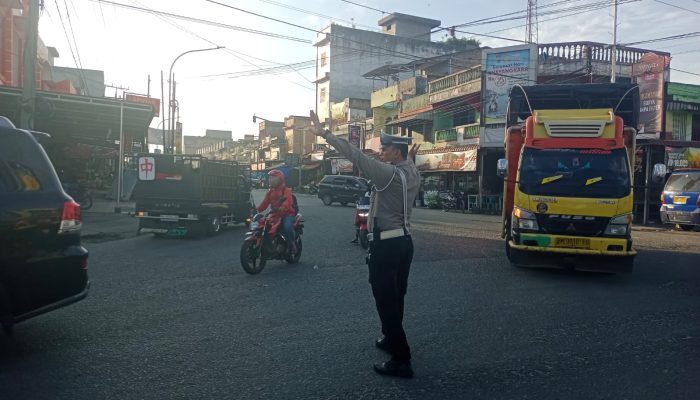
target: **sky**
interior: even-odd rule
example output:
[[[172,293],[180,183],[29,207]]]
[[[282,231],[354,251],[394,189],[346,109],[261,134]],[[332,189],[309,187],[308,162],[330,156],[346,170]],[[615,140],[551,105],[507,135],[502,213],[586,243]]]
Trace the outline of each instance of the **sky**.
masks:
[[[246,134],[257,134],[257,125],[252,122],[253,114],[270,120],[281,121],[288,115],[306,115],[314,106],[315,93],[313,84],[315,49],[311,44],[315,33],[333,22],[362,29],[378,30],[377,22],[385,13],[398,12],[440,20],[443,28],[510,13],[499,19],[503,21],[458,28],[457,37],[474,37],[487,46],[495,47],[521,44],[517,42],[482,35],[521,40],[525,39],[524,19],[515,19],[527,6],[527,0],[474,1],[432,0],[357,0],[352,2],[341,0],[294,1],[289,0],[116,0],[112,2],[93,0],[46,0],[40,19],[39,34],[46,45],[57,48],[60,55],[54,65],[105,71],[105,84],[125,88],[128,92],[146,94],[149,90],[152,97],[161,97],[161,70],[166,77],[165,94],[167,99],[167,74],[175,58],[185,51],[222,46],[226,48],[183,55],[173,66],[184,135],[204,135],[206,129],[231,130],[237,139]],[[630,43],[700,31],[700,0],[619,0],[617,43]],[[538,42],[542,43],[585,41],[612,43],[613,19],[612,9],[599,0],[539,0]],[[671,81],[700,85],[700,36],[636,45],[641,48],[672,52]],[[266,68],[304,62],[296,70],[281,74],[271,74]],[[545,15],[549,11],[566,9],[581,7],[564,13]],[[163,127],[162,116],[153,120],[152,127]],[[446,31],[433,34],[433,40],[444,40]],[[115,96],[115,89],[107,88],[106,96]],[[232,6],[258,15],[226,7]],[[249,31],[263,31],[265,35]]]

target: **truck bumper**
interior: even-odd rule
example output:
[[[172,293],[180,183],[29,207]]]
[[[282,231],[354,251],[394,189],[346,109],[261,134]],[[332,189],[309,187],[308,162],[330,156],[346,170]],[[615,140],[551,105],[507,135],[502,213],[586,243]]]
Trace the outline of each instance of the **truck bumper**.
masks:
[[[621,251],[609,251],[598,248],[588,249],[554,247],[544,246],[520,245],[511,240],[506,243],[508,257],[512,264],[519,266],[530,267],[563,268],[588,271],[622,273],[628,273],[632,271],[634,258],[638,252],[627,247],[627,239],[611,239],[617,242],[608,242],[608,238],[603,238],[609,246],[623,246]],[[621,240],[623,244],[618,243]]]

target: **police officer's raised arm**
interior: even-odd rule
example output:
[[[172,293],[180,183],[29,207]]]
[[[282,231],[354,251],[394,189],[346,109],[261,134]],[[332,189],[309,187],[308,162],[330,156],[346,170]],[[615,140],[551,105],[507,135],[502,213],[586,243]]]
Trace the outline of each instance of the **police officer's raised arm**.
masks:
[[[362,151],[345,140],[341,139],[330,133],[326,134],[321,126],[318,117],[313,110],[310,113],[312,124],[311,128],[314,134],[323,138],[341,154],[354,163],[365,175],[369,176],[373,183],[379,187],[383,187],[389,184],[393,178],[396,169],[393,165],[379,161],[366,155]]]

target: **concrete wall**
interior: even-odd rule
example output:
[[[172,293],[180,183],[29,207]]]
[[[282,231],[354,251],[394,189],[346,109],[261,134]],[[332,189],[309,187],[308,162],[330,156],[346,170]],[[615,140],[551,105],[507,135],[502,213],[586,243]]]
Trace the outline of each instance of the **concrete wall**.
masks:
[[[419,58],[431,57],[445,53],[446,49],[443,44],[407,38],[335,25],[331,25],[324,32],[330,31],[332,35],[328,41],[321,42],[318,48],[319,57],[317,59],[318,70],[317,79],[323,79],[328,72],[328,81],[319,82],[319,89],[325,87],[331,102],[338,102],[348,97],[361,98],[368,98],[373,90],[373,82],[361,76],[374,69],[387,64],[403,64]],[[328,117],[328,103],[319,101],[319,93],[317,93],[317,104],[319,116],[322,120]],[[320,67],[320,55],[324,52],[328,55],[327,66]],[[409,77],[413,74],[406,74],[399,77],[400,79]]]
[[[70,80],[78,91],[78,93],[84,95],[92,97],[105,97],[104,71],[83,69],[81,70],[75,68],[61,67],[53,67],[52,72],[52,80],[56,82],[64,80]]]

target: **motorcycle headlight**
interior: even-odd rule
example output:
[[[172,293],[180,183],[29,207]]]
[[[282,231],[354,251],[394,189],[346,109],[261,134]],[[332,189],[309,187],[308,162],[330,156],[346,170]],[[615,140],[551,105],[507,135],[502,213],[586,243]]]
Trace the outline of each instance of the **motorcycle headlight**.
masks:
[[[360,213],[357,215],[361,218],[367,218],[369,214],[370,213],[364,212],[366,213]]]
[[[530,230],[535,231],[540,230],[534,213],[518,207],[514,207],[513,214],[513,226],[523,230]]]
[[[619,236],[623,236],[628,234],[630,225],[632,221],[632,215],[633,214],[629,213],[613,217],[610,221],[604,233],[607,235]]]

